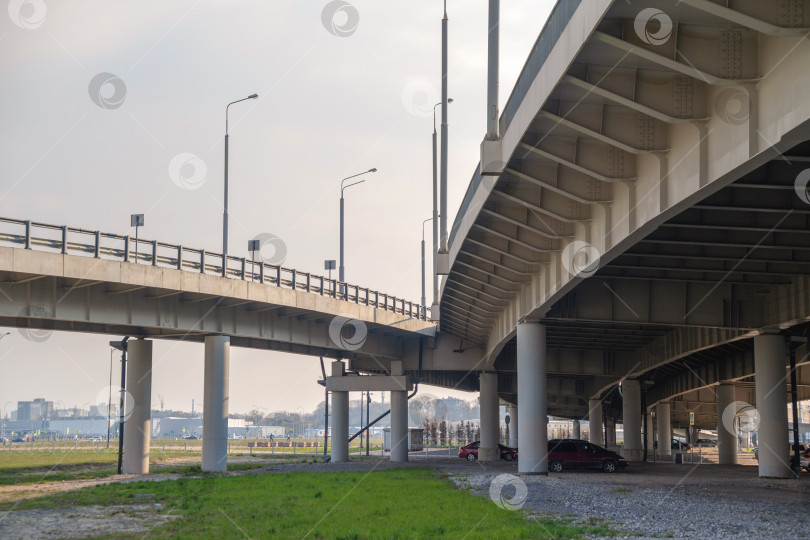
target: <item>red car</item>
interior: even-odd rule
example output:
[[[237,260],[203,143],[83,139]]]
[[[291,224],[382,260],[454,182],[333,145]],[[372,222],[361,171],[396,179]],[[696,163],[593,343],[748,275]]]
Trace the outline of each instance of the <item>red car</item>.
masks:
[[[480,444],[479,440],[459,448],[458,457],[465,459],[469,461],[474,461],[478,459],[478,451]],[[507,461],[513,461],[517,460],[518,454],[518,450],[499,444],[500,455],[500,459]]]
[[[600,468],[605,472],[612,473],[619,469],[623,469],[628,466],[628,462],[621,456],[611,451],[586,441],[573,439],[549,440],[548,447],[548,467],[551,472],[559,473],[568,468]]]

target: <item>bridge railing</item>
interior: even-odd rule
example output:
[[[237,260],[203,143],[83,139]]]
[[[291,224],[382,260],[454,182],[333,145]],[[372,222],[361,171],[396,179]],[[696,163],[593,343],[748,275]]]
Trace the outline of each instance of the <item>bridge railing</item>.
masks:
[[[428,320],[430,316],[428,309],[416,303],[378,291],[319,275],[257,261],[189,247],[117,234],[0,217],[0,244],[29,249],[155,266],[243,280],[331,297],[340,300],[374,307],[422,320]]]

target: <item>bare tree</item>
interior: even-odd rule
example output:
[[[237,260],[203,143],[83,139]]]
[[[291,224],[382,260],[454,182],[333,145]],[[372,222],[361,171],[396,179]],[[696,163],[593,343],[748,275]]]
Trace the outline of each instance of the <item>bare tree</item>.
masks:
[[[447,438],[448,432],[446,420],[442,420],[439,424],[439,440],[441,445],[443,446],[447,444]]]

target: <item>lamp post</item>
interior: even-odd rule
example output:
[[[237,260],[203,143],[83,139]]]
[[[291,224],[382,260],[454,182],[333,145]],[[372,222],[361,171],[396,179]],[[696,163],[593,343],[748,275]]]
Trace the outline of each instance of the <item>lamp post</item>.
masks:
[[[432,313],[434,308],[438,314],[438,275],[437,258],[439,242],[439,228],[438,197],[439,193],[438,176],[438,162],[436,119],[436,108],[443,103],[440,101],[434,105],[433,114],[432,153],[433,202],[433,290]],[[454,98],[448,98],[446,103],[452,103]]]
[[[442,77],[441,97],[442,101],[441,116],[441,151],[440,174],[440,209],[439,214],[441,234],[437,260],[437,272],[444,275],[449,273],[449,259],[447,217],[447,189],[448,147],[448,124],[447,109],[448,99],[447,95],[448,87],[448,20],[445,0],[444,5],[444,12],[442,20],[442,53],[441,57]]]
[[[224,200],[223,223],[223,275],[225,275],[225,262],[228,249],[228,159],[229,145],[228,122],[228,110],[231,105],[250,99],[257,99],[259,95],[254,93],[244,98],[229,103],[226,107],[226,113],[224,153]]]
[[[364,179],[356,181],[344,186],[344,181],[369,173],[377,172],[377,168],[372,168],[368,170],[345,178],[341,182],[340,213],[340,243],[339,280],[341,283],[341,291],[347,292],[345,288],[344,246],[344,190],[350,187],[361,183],[365,181]]]
[[[423,308],[426,308],[426,293],[425,278],[426,274],[425,269],[425,232],[424,227],[427,222],[434,220],[434,218],[432,217],[423,221],[422,229],[421,252],[421,276],[422,280],[421,283],[422,287],[421,304]],[[435,254],[434,256],[434,265],[435,263]],[[434,273],[434,280],[435,278],[435,271]],[[435,243],[434,245],[434,251],[435,249]],[[435,226],[434,229],[435,232]],[[435,297],[435,291],[434,294]]]

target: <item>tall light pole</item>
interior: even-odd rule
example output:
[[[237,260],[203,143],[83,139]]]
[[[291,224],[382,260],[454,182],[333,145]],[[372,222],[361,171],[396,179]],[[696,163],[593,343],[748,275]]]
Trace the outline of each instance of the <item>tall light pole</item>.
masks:
[[[425,267],[425,234],[424,227],[427,222],[434,220],[434,218],[432,217],[423,221],[422,229],[421,252],[421,274],[422,282],[421,280],[422,289],[421,304],[424,309],[426,306]],[[435,255],[434,257],[434,265],[435,263]],[[436,278],[434,272],[434,280]],[[435,249],[435,243],[434,245],[434,251]]]
[[[449,260],[447,214],[447,208],[448,128],[447,108],[448,102],[448,20],[445,0],[444,5],[444,14],[442,20],[442,55],[441,62],[442,66],[441,111],[441,152],[440,175],[440,198],[441,202],[439,214],[441,234],[440,244],[437,261],[437,273],[444,275],[449,274]]]
[[[433,321],[438,319],[433,315],[434,309],[438,316],[438,275],[437,258],[439,243],[438,195],[439,189],[438,183],[437,144],[436,115],[436,108],[443,103],[440,101],[434,105],[433,114],[432,153],[433,202],[433,299],[431,309],[431,317]],[[448,98],[447,102],[452,104],[453,98]]]
[[[223,275],[225,275],[225,262],[228,249],[228,162],[229,145],[228,122],[228,110],[231,105],[250,99],[257,99],[259,95],[254,93],[245,98],[229,103],[226,107],[226,113],[224,153],[224,200],[223,223]]]
[[[377,168],[372,168],[366,171],[344,178],[341,182],[340,213],[340,228],[339,281],[342,283],[341,288],[342,291],[346,291],[345,286],[344,247],[344,190],[350,187],[364,182],[364,179],[356,181],[344,186],[345,181],[365,174],[377,172]]]

